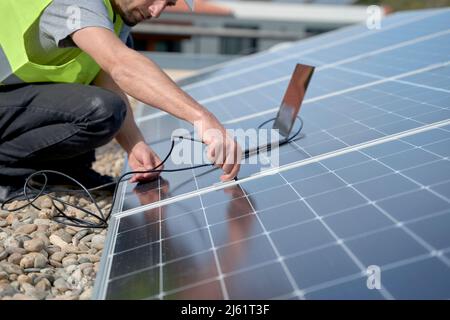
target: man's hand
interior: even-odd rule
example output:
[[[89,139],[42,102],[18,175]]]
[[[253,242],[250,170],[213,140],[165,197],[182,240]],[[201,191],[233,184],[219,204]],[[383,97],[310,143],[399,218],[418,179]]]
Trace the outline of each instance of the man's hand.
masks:
[[[153,169],[161,163],[161,161],[157,154],[144,142],[138,142],[132,149],[128,156],[128,163],[133,171],[147,171]],[[130,181],[132,183],[139,182],[143,182],[152,180],[159,176],[159,173],[142,173],[133,175]],[[163,169],[163,165],[161,165],[157,170]]]
[[[221,177],[221,181],[228,181],[235,178],[240,168],[240,163],[242,156],[242,150],[238,143],[231,137],[229,135],[219,121],[209,112],[198,121],[194,122],[194,126],[199,136],[207,146],[207,151],[208,159],[218,167],[223,169],[224,173]]]

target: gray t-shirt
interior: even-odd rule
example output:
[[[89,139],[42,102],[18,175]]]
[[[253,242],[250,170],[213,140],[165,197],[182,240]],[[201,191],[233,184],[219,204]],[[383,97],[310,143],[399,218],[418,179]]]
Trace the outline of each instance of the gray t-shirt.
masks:
[[[76,31],[88,27],[102,27],[110,30],[114,33],[114,24],[109,17],[107,8],[102,0],[53,0],[51,4],[44,10],[39,21],[31,31],[39,40],[35,44],[28,47],[28,55],[31,60],[38,63],[58,65],[66,56],[60,51],[66,48],[72,48],[77,47],[69,36]],[[125,44],[130,34],[130,27],[124,24],[119,37]],[[79,16],[79,20],[73,18]]]

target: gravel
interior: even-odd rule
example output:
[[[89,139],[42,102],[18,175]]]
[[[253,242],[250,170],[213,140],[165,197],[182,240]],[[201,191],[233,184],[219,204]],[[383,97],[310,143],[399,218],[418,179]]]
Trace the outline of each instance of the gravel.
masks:
[[[57,213],[50,198],[42,197],[34,203],[40,210],[30,207],[11,213],[5,210],[0,210],[0,300],[87,300],[91,298],[94,283],[101,257],[107,230],[92,229],[69,227],[56,222],[51,218]],[[97,160],[92,168],[103,174],[118,176],[124,163],[124,155],[117,143],[113,142],[97,150]],[[64,200],[81,206],[89,210],[93,208],[87,197],[63,196]],[[94,196],[100,204],[100,208],[106,212],[111,207],[111,196],[99,193]],[[24,201],[15,201],[6,207],[10,210],[22,206]],[[67,210],[68,213],[78,217],[89,218],[74,210]]]

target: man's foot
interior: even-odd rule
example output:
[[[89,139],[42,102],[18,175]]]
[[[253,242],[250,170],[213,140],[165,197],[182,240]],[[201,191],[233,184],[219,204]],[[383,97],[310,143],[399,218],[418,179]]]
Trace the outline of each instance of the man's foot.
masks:
[[[110,176],[100,174],[94,170],[89,168],[76,168],[62,171],[65,174],[76,180],[86,188],[89,189],[105,186],[97,190],[114,192],[117,180]],[[46,173],[47,179],[47,187],[50,189],[57,189],[66,186],[79,190],[81,187],[70,179],[62,175],[53,173]],[[44,185],[45,181],[43,174],[39,174],[32,177],[30,184],[34,187],[39,189]]]

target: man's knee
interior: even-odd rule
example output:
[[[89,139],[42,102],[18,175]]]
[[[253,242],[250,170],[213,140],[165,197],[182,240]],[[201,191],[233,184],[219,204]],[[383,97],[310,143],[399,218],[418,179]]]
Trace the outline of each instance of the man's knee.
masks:
[[[114,137],[121,127],[125,119],[127,111],[127,106],[124,100],[116,93],[102,89],[97,89],[94,94],[90,95],[87,99],[87,104],[92,113],[88,117],[89,127],[89,131],[93,131],[99,134],[110,138]]]

